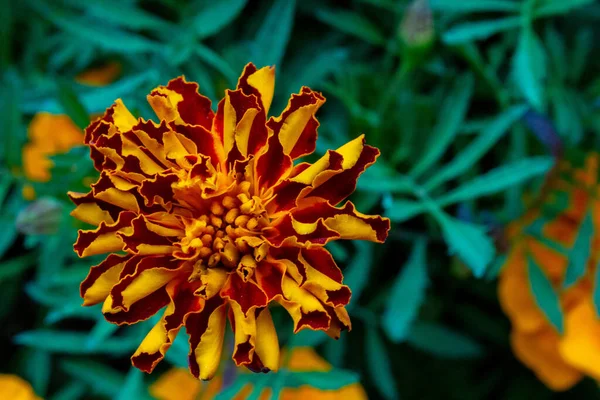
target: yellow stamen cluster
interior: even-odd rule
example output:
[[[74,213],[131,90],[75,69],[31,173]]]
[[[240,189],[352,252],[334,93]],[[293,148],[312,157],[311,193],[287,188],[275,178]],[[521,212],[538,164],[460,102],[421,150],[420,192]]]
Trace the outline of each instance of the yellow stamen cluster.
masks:
[[[228,271],[235,269],[240,276],[245,281],[251,277],[257,262],[261,261],[265,257],[268,250],[268,245],[260,236],[262,229],[268,225],[268,217],[259,197],[249,195],[246,185],[242,184],[236,187],[235,192],[206,200],[205,213],[198,218],[184,220],[186,226],[185,235],[179,244],[182,252],[186,255],[193,264],[193,271],[189,278],[190,281],[196,280],[207,273],[207,268],[219,268]]]

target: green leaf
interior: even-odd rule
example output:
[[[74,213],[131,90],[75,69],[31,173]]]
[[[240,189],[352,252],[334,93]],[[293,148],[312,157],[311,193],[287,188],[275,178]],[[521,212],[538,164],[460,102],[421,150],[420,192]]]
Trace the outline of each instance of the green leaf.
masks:
[[[538,111],[543,111],[545,106],[545,101],[544,83],[546,76],[546,58],[544,49],[539,39],[531,27],[526,27],[522,30],[513,61],[513,75],[517,86],[527,101]]]
[[[506,17],[503,18],[473,22],[468,22],[457,25],[446,31],[442,36],[443,41],[448,44],[453,45],[479,40],[484,40],[496,34],[501,32],[518,28],[521,24],[521,17]]]
[[[50,353],[43,351],[30,351],[28,353],[27,364],[35,367],[31,368],[28,368],[25,373],[25,377],[32,385],[36,394],[42,396],[46,396],[50,380],[52,361]]]
[[[524,115],[527,110],[527,106],[522,105],[511,107],[488,123],[485,126],[480,134],[466,147],[427,182],[423,185],[426,190],[431,191],[443,183],[449,180],[457,177],[465,173],[505,135],[512,125]]]
[[[376,326],[367,326],[366,337],[365,336],[366,343],[365,347],[366,355],[367,369],[371,376],[371,380],[378,391],[383,398],[390,400],[399,398],[399,396],[392,370],[389,354],[390,354],[378,332]]]
[[[208,47],[203,45],[202,43],[195,43],[194,48],[199,58],[207,64],[213,67],[226,77],[229,82],[232,86],[236,84],[237,80],[237,76],[235,72],[226,60],[224,59],[218,54]]]
[[[195,2],[194,6],[198,12],[192,19],[192,25],[195,33],[198,39],[202,39],[217,33],[236,18],[240,13],[246,4],[248,0],[223,0],[219,1],[209,0],[201,0]]]
[[[423,351],[429,352],[435,356],[443,358],[458,358],[460,359],[477,358],[481,356],[483,352],[483,347],[471,338],[460,333],[438,324],[426,322],[416,322],[413,326],[407,341],[414,347]]]
[[[352,35],[372,44],[381,45],[385,44],[385,38],[378,27],[366,18],[355,12],[338,9],[326,9],[322,8],[316,10],[316,16],[320,21],[329,25],[347,34]]]
[[[77,332],[71,332],[64,330],[53,330],[42,329],[38,330],[30,331],[20,333],[13,338],[16,344],[24,345],[38,349],[45,350],[54,353],[83,354],[106,354],[116,356],[122,356],[127,354],[134,350],[139,344],[137,338],[121,338],[113,337],[105,340],[100,347],[93,349],[89,349],[87,345],[88,337],[87,333]]]
[[[534,177],[545,174],[551,169],[555,162],[552,157],[544,156],[538,156],[516,161],[496,168],[484,174],[463,183],[459,187],[437,200],[440,205],[444,206],[497,193],[524,182]]]
[[[551,324],[556,328],[559,333],[563,334],[563,314],[559,297],[548,278],[529,253],[527,256],[527,268],[531,290],[536,303],[543,312]]]
[[[91,113],[97,113],[102,112],[118,98],[122,98],[131,93],[133,93],[155,84],[159,77],[158,73],[155,69],[150,69],[135,75],[121,79],[114,83],[106,86],[91,89],[82,87],[81,90],[77,90],[77,95],[83,106],[87,110]],[[35,113],[40,111],[44,111],[56,114],[65,112],[62,107],[53,94],[47,97],[27,99],[22,105],[23,111],[27,113]]]
[[[352,300],[347,308],[351,309],[356,306],[364,289],[368,283],[368,278],[373,265],[373,245],[368,242],[357,241],[354,244],[356,248],[356,252],[352,256],[352,261],[346,268],[344,271],[344,284],[345,284],[352,288]]]
[[[295,0],[276,0],[268,12],[255,38],[253,60],[259,67],[267,65],[279,65],[282,59],[289,40],[294,20]]]
[[[443,213],[434,215],[441,226],[444,239],[448,246],[450,253],[455,255],[463,261],[472,271],[475,277],[481,277],[485,274],[486,268],[492,260],[495,254],[495,248],[493,242],[486,234],[482,227],[458,220]]]
[[[90,121],[89,114],[79,100],[75,92],[67,82],[60,82],[58,85],[58,98],[61,105],[66,114],[68,115],[79,128],[83,130],[89,125]]]
[[[401,271],[397,276],[392,287],[391,292],[386,303],[386,308],[382,317],[382,327],[390,339],[395,342],[403,341],[409,335],[410,327],[417,315],[420,307],[425,298],[425,293],[427,286],[427,274],[426,243],[425,239],[421,238],[415,244],[408,260]]]
[[[7,280],[20,275],[35,264],[35,261],[38,255],[34,253],[30,253],[25,255],[13,258],[4,262],[0,263],[0,282]]]
[[[594,234],[594,223],[591,210],[586,215],[582,223],[577,231],[577,236],[573,246],[568,254],[568,264],[564,279],[563,286],[564,288],[568,288],[574,284],[585,275],[589,258],[592,250],[592,242]]]
[[[118,25],[133,30],[141,30],[145,29],[159,31],[174,28],[171,24],[157,16],[135,6],[119,0],[96,0],[93,2],[83,2],[76,0],[68,0],[68,3],[79,9],[86,14],[106,24]]]
[[[422,203],[414,201],[408,200],[398,199],[394,199],[386,210],[384,214],[387,217],[392,221],[398,223],[403,222],[425,211],[426,207]]]
[[[289,373],[285,382],[285,387],[296,388],[304,385],[308,385],[317,389],[329,391],[334,390],[338,390],[344,387],[359,382],[359,375],[353,372],[341,369],[333,369],[326,372],[309,371],[305,372],[289,372]]]
[[[432,0],[430,2],[432,10],[438,11],[463,13],[484,12],[514,12],[519,13],[521,5],[517,2],[510,0],[462,0],[458,1],[454,0]]]
[[[429,137],[425,152],[421,154],[418,161],[409,174],[413,177],[417,177],[425,172],[437,162],[451,143],[458,133],[467,113],[473,92],[474,80],[472,74],[465,74],[461,78],[457,79],[451,91],[444,102],[440,111],[438,121],[432,133]]]
[[[123,386],[125,379],[121,373],[98,362],[89,360],[67,359],[60,363],[61,369],[69,375],[78,380],[85,383],[92,388],[94,392],[114,399],[118,394]]]
[[[567,1],[563,0],[547,0],[545,1],[541,1],[534,11],[534,17],[539,18],[552,16],[560,14],[566,14],[574,9],[588,5],[593,4],[595,0],[571,0]]]
[[[143,372],[136,368],[131,367],[126,377],[124,385],[119,391],[118,396],[116,396],[116,400],[144,399],[149,397],[146,391],[144,383],[144,376]]]
[[[95,45],[106,50],[124,54],[135,54],[147,52],[155,52],[161,48],[160,44],[148,39],[143,36],[101,24],[95,23],[74,13],[69,13],[47,5],[43,1],[39,0],[30,2],[43,16],[65,32],[83,41],[88,45]]]
[[[88,390],[85,384],[81,382],[76,381],[72,381],[55,393],[49,400],[77,400],[83,398]]]

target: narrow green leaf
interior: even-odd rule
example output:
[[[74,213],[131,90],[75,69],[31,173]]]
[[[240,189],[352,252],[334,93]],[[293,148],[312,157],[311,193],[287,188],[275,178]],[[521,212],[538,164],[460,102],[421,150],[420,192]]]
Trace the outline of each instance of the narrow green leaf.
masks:
[[[422,203],[414,201],[401,199],[396,199],[391,202],[390,206],[386,210],[384,215],[392,221],[398,223],[403,222],[418,215],[426,210],[426,208]]]
[[[68,115],[79,128],[83,130],[89,125],[90,121],[89,114],[79,100],[75,92],[67,82],[60,82],[58,85],[58,98],[61,105],[66,114]]]
[[[592,213],[590,210],[585,217],[577,232],[577,236],[573,246],[568,254],[568,264],[563,283],[564,288],[568,288],[577,282],[584,276],[587,270],[587,265],[592,249],[592,242],[594,234],[594,223]]]
[[[89,349],[87,345],[88,335],[82,332],[74,332],[42,329],[32,331],[22,332],[14,337],[14,343],[48,351],[52,353],[85,354],[107,354],[115,356],[121,356],[127,354],[136,348],[139,344],[137,338],[120,338],[114,337],[105,340],[102,346],[94,349]]]
[[[365,338],[366,342],[365,349],[366,353],[367,369],[371,376],[371,380],[382,397],[387,400],[398,399],[399,396],[392,370],[389,356],[389,352],[386,347],[375,326],[367,326],[366,336]]]
[[[143,372],[136,368],[131,367],[125,379],[124,386],[120,389],[116,400],[144,399],[149,397],[146,392],[144,381],[144,376]]]
[[[85,90],[77,91],[77,95],[86,110],[92,113],[98,113],[103,111],[118,98],[122,98],[129,94],[153,85],[160,79],[157,70],[151,69],[138,74],[125,78],[121,79],[116,82],[106,86]],[[45,111],[56,114],[65,112],[64,111],[54,95],[40,98],[33,98],[25,100],[22,105],[23,112],[32,114],[41,111]]]
[[[545,104],[545,97],[544,82],[546,75],[546,58],[544,49],[539,39],[531,27],[525,27],[521,32],[519,42],[513,60],[513,76],[518,87],[527,101],[539,111],[543,111]]]
[[[441,226],[444,239],[449,248],[449,252],[455,255],[463,261],[472,271],[475,277],[482,277],[495,254],[495,248],[493,242],[486,234],[482,227],[458,220],[443,213],[434,215]]]
[[[326,9],[322,8],[316,10],[316,16],[320,21],[329,25],[347,34],[355,36],[367,42],[377,45],[383,45],[385,42],[385,38],[378,27],[366,18],[355,12],[338,9]]]
[[[28,254],[10,259],[1,263],[0,264],[0,282],[10,279],[21,274],[34,265],[38,254],[32,253]]]
[[[363,191],[371,193],[394,193],[398,194],[411,192],[409,183],[406,178],[407,177],[397,175],[395,176],[382,176],[375,173],[369,173],[368,169],[358,182],[357,189]]]
[[[27,361],[29,365],[34,365],[34,368],[28,368],[25,373],[25,377],[32,385],[36,394],[45,397],[49,386],[52,369],[52,361],[51,354],[45,351],[36,351],[38,350],[29,352]]]
[[[85,384],[81,382],[77,381],[72,381],[55,393],[49,400],[78,400],[83,398],[88,390]]]
[[[235,85],[237,81],[237,76],[235,72],[226,60],[224,59],[218,54],[208,47],[203,45],[202,43],[195,43],[194,48],[199,58],[203,61],[209,65],[213,67],[226,77],[231,85]]]
[[[353,372],[341,369],[333,369],[326,372],[290,372],[286,380],[285,385],[286,387],[295,388],[306,385],[322,390],[338,390],[344,387],[359,382],[359,375]]]
[[[355,241],[356,252],[352,256],[352,261],[346,268],[344,272],[344,283],[352,288],[352,300],[350,304],[347,308],[350,309],[356,306],[362,292],[368,283],[368,278],[373,265],[373,245],[368,242]]]
[[[548,0],[540,2],[539,6],[534,10],[534,17],[539,18],[552,16],[560,14],[566,14],[577,8],[579,8],[591,4],[593,4],[595,0],[571,0],[567,1],[563,0]]]
[[[62,30],[82,40],[89,45],[92,44],[104,49],[124,54],[134,54],[146,52],[154,52],[161,48],[159,44],[140,35],[111,27],[101,24],[92,23],[90,20],[73,13],[69,13],[46,5],[41,1],[29,2],[38,10],[43,17],[49,20]]]
[[[496,34],[501,32],[518,28],[521,24],[521,17],[506,17],[503,18],[473,22],[468,22],[456,25],[443,33],[442,38],[445,43],[452,45],[460,44],[472,41],[480,40],[484,40]]]
[[[539,156],[517,161],[498,167],[482,175],[480,175],[462,184],[457,188],[449,193],[441,197],[437,200],[440,205],[444,206],[497,193],[524,182],[534,177],[545,174],[551,169],[555,162],[552,157],[544,156]]]
[[[424,173],[437,162],[451,143],[458,133],[467,113],[473,90],[474,82],[472,74],[466,74],[458,79],[444,102],[440,111],[438,122],[428,140],[428,144],[424,153],[423,153],[409,174],[413,177],[417,177]]]
[[[112,324],[108,322],[104,319],[99,319],[94,326],[90,332],[88,338],[86,342],[86,349],[92,350],[102,345],[104,341],[113,336],[113,335],[117,330],[119,328],[118,325]]]
[[[60,364],[62,370],[77,380],[85,383],[92,388],[94,392],[112,398],[116,397],[123,386],[125,379],[121,373],[98,362],[89,360],[65,359]]]
[[[217,33],[237,17],[245,6],[248,0],[223,0],[219,1],[209,0],[201,0],[195,2],[194,7],[198,12],[192,19],[192,25],[198,39],[202,39]]]
[[[416,322],[413,326],[407,341],[414,347],[432,354],[438,357],[449,358],[467,359],[480,357],[483,352],[483,347],[471,338],[460,333],[438,324],[425,322]]]
[[[530,288],[537,305],[541,309],[552,325],[556,328],[558,332],[562,334],[564,329],[563,320],[563,314],[559,298],[550,281],[535,260],[528,253],[527,258],[527,269],[529,278]]]
[[[522,105],[518,106],[514,106],[510,108],[485,125],[480,134],[466,147],[427,182],[423,185],[426,190],[431,191],[436,188],[441,184],[451,179],[458,177],[466,172],[503,137],[513,124],[523,116],[527,110],[527,106]]]
[[[521,5],[517,2],[510,0],[463,0],[459,1],[453,0],[431,0],[430,4],[432,9],[436,11],[465,13],[484,12],[519,12]]]
[[[282,59],[289,40],[294,18],[295,4],[295,0],[276,0],[267,14],[255,38],[253,60],[258,66],[271,65],[279,65]]]
[[[427,285],[427,278],[426,243],[425,239],[420,239],[415,244],[407,262],[397,276],[391,289],[382,318],[382,327],[390,339],[395,342],[403,341],[409,333],[411,325],[418,313],[420,307],[425,297],[425,292]]]

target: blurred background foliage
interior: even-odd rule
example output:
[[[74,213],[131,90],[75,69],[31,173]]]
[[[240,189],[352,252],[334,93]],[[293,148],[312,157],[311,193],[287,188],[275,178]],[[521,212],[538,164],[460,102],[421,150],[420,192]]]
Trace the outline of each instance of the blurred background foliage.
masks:
[[[501,399],[600,398],[596,383],[589,378],[563,394],[554,394],[512,355],[509,339],[510,324],[502,312],[496,296],[496,278],[503,261],[503,226],[523,214],[523,196],[536,190],[564,148],[594,149],[600,145],[600,60],[597,56],[600,33],[600,4],[592,0],[338,0],[186,0],[2,0],[0,7],[0,223],[0,300],[2,372],[17,374],[30,382],[38,395],[48,399],[109,398],[149,398],[148,387],[171,365],[186,366],[187,344],[177,339],[160,368],[150,377],[130,368],[128,359],[154,321],[123,328],[106,323],[97,308],[81,308],[78,286],[95,260],[78,260],[71,247],[77,233],[65,192],[82,187],[87,178],[96,177],[85,147],[55,153],[49,182],[32,181],[26,176],[21,152],[28,141],[28,126],[35,113],[67,114],[80,129],[119,97],[139,116],[151,117],[145,95],[156,86],[182,74],[200,84],[201,92],[217,103],[226,88],[232,88],[246,62],[278,67],[273,116],[282,110],[289,95],[304,85],[323,92],[328,100],[320,112],[318,154],[335,147],[364,132],[369,143],[382,149],[380,160],[361,177],[354,199],[358,209],[384,214],[393,221],[389,240],[380,248],[361,242],[330,247],[353,293],[350,311],[355,328],[336,342],[321,333],[303,332],[292,339],[290,321],[279,319],[281,342],[287,346],[312,346],[333,366],[328,379],[308,374],[237,375],[220,398],[228,398],[247,381],[259,388],[306,385],[334,389],[358,379],[372,399]],[[88,73],[112,67],[111,82],[95,82]]]

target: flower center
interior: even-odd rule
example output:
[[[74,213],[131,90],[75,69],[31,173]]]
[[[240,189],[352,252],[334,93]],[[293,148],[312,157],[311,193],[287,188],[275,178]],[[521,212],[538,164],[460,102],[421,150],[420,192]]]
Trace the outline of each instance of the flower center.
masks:
[[[199,218],[184,218],[185,235],[177,245],[182,250],[175,255],[179,258],[188,259],[193,265],[193,271],[189,278],[190,282],[201,278],[208,273],[207,269],[220,269],[230,272],[236,271],[246,281],[252,276],[256,263],[261,261],[267,255],[268,245],[262,236],[262,229],[268,225],[269,219],[260,197],[250,195],[248,182],[241,182],[226,193],[202,201],[204,212]]]

